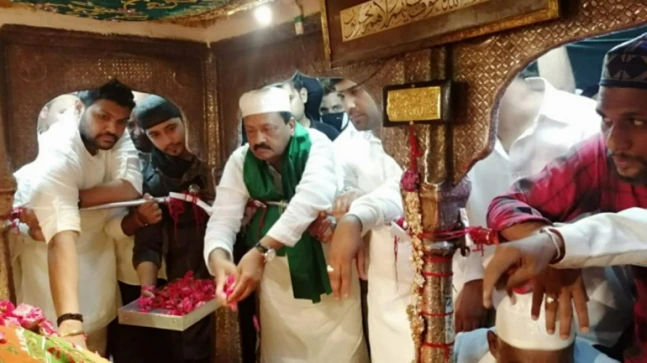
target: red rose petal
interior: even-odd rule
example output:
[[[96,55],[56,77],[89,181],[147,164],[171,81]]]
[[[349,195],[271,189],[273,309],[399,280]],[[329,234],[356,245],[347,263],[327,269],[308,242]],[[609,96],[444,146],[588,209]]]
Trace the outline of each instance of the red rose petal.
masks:
[[[56,336],[57,334],[53,324],[45,319],[41,309],[25,304],[20,304],[17,308],[10,301],[0,301],[0,325],[12,327],[21,327],[45,336]],[[2,336],[0,340],[5,339]]]
[[[154,290],[154,298],[141,297],[139,300],[139,312],[147,312],[157,309],[165,310],[168,315],[181,316],[190,313],[207,302],[215,298],[215,287],[212,280],[198,280],[194,279],[192,271],[189,271],[180,279],[173,282],[159,289]]]

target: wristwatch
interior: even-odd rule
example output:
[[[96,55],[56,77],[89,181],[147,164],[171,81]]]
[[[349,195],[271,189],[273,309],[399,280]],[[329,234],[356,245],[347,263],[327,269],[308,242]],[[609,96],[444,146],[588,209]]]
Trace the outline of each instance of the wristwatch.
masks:
[[[273,260],[276,256],[276,252],[274,249],[263,246],[260,241],[255,244],[254,248],[258,249],[263,255],[265,262],[266,263],[267,263]]]

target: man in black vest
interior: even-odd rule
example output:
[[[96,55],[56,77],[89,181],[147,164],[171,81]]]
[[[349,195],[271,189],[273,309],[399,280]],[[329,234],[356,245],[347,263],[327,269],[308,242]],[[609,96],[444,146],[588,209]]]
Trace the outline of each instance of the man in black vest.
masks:
[[[154,197],[168,196],[170,192],[185,192],[197,185],[201,199],[211,204],[215,197],[215,187],[211,170],[208,165],[188,150],[185,139],[185,124],[180,110],[169,101],[159,96],[151,95],[135,108],[134,117],[145,132],[154,147],[151,152],[149,161],[144,161],[142,168],[144,180],[143,191]],[[203,242],[208,217],[201,209],[188,206],[177,215],[171,215],[167,206],[162,205],[163,217],[161,223],[148,226],[136,233],[133,260],[142,288],[142,294],[149,294],[145,287],[157,285],[158,272],[163,260],[166,264],[166,272],[169,282],[181,278],[189,271],[193,272],[195,278],[206,279],[210,277],[203,258]],[[182,333],[166,331],[167,345],[162,342],[155,346],[141,348],[160,351],[168,349],[164,362],[210,363],[213,338],[213,322],[211,317],[206,317]]]

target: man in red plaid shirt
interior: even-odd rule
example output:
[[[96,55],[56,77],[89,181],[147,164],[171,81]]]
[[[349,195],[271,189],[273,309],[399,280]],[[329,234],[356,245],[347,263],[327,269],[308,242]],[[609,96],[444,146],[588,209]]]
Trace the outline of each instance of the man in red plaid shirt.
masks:
[[[597,109],[602,117],[602,134],[577,146],[566,155],[552,162],[539,174],[516,182],[508,193],[494,199],[488,211],[488,224],[505,239],[512,242],[499,246],[486,270],[484,278],[484,304],[490,307],[493,287],[503,285],[509,290],[535,278],[534,301],[532,315],[537,317],[541,303],[545,298],[547,330],[553,331],[559,310],[560,335],[567,336],[573,314],[571,300],[575,305],[581,331],[588,331],[587,298],[582,282],[580,270],[568,269],[592,266],[627,265],[647,261],[647,166],[647,33],[609,51],[605,60]],[[635,310],[635,348],[625,352],[625,362],[647,362],[647,267],[633,266],[637,295]],[[552,223],[567,222],[591,212],[599,214],[568,225],[559,226]]]

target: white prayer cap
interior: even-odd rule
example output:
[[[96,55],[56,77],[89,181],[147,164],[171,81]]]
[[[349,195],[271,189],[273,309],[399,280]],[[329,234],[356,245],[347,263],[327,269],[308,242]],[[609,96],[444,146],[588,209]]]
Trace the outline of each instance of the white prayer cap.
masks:
[[[539,317],[535,322],[531,317],[532,293],[526,294],[515,294],[515,304],[513,305],[510,298],[506,295],[497,306],[496,311],[496,333],[499,338],[511,346],[518,349],[531,350],[554,351],[564,349],[571,345],[575,338],[575,329],[572,325],[570,335],[568,339],[561,339],[559,331],[559,321],[556,323],[555,332],[552,336],[546,331],[545,312],[544,308],[545,300],[542,304]]]
[[[242,95],[239,102],[239,106],[243,117],[251,115],[279,112],[291,112],[290,103],[290,97],[286,90],[275,87],[266,87],[261,89],[248,92]]]

